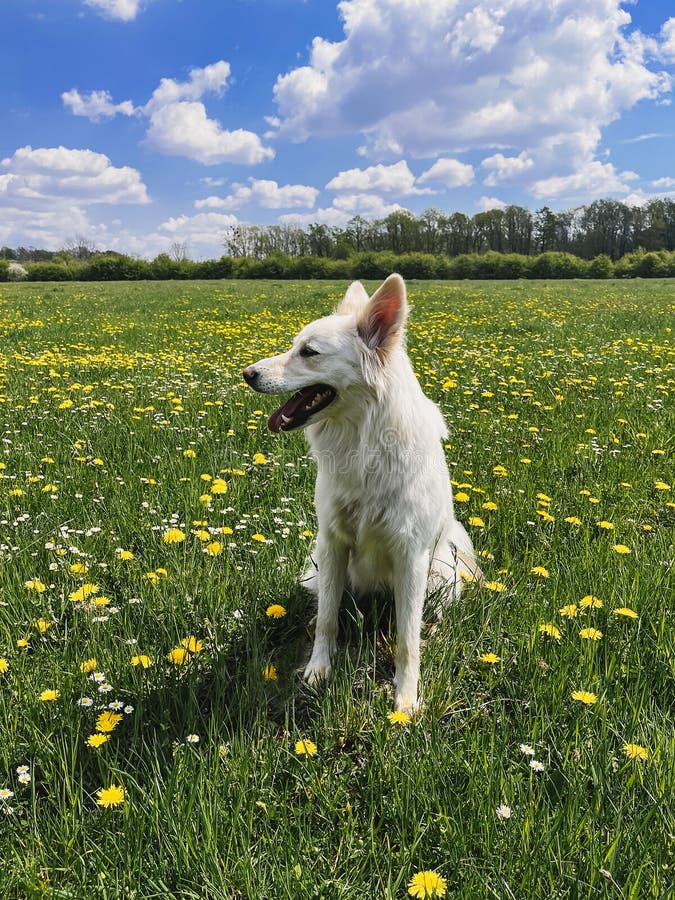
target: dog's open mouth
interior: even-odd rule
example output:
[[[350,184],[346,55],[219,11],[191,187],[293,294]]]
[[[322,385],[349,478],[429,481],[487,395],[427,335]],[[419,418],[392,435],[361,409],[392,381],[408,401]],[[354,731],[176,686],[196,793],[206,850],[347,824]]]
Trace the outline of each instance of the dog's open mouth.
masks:
[[[307,423],[310,418],[318,412],[324,409],[334,401],[337,395],[336,390],[324,383],[307,387],[294,394],[290,399],[270,416],[268,423],[269,430],[275,433],[282,431],[289,431],[301,427]]]

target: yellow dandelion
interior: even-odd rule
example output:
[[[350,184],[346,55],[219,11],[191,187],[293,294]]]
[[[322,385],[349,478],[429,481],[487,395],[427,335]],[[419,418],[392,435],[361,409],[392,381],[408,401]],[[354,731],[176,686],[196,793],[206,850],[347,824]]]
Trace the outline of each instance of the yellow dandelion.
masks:
[[[630,554],[630,549],[628,546],[621,544],[616,544],[611,548],[619,554],[623,555]]]
[[[25,582],[24,585],[27,589],[32,590],[38,593],[42,593],[46,591],[46,585],[38,579],[34,579]]]
[[[470,526],[482,528],[485,524],[482,518],[478,516],[471,516],[468,521]]]
[[[100,591],[100,587],[98,585],[90,583],[85,583],[78,589],[69,594],[69,599],[74,602],[83,602],[95,595]]]
[[[408,886],[408,894],[420,900],[431,900],[431,898],[441,898],[445,896],[447,887],[446,882],[437,872],[430,870],[415,873]]]
[[[41,634],[45,634],[53,625],[53,623],[41,618],[35,621],[35,626]]]
[[[531,570],[531,574],[535,575],[542,578],[549,578],[549,571],[543,566],[534,566]]]
[[[499,581],[486,581],[483,583],[483,587],[491,591],[499,593],[505,591],[506,589],[505,585]]]
[[[39,696],[39,700],[43,702],[52,702],[58,699],[60,695],[60,691],[55,689],[46,689],[41,692]]]
[[[89,568],[86,564],[79,562],[73,563],[70,567],[70,572],[74,574],[88,574]]]
[[[7,672],[9,668],[9,663],[7,659],[3,657],[0,657],[0,674],[3,674]]]
[[[602,639],[603,633],[597,629],[590,627],[579,630],[579,636],[583,639],[594,640],[596,641]]]
[[[186,536],[185,536],[184,532],[177,528],[171,528],[163,535],[163,539],[164,543],[169,544],[175,544],[180,543],[184,541]]]
[[[660,480],[659,480],[654,483],[654,487],[658,490],[663,491],[669,491],[671,488],[670,484]]]
[[[622,748],[624,752],[629,759],[634,759],[647,760],[649,756],[649,752],[648,748],[638,744],[632,743],[627,743]]]
[[[638,614],[630,608],[626,607],[618,607],[620,608],[615,608],[612,612],[616,615],[628,618],[637,619],[639,618]]]
[[[286,609],[282,605],[278,604],[271,604],[266,610],[266,614],[268,617],[277,619],[282,617],[286,615]]]
[[[482,504],[482,508],[487,511],[495,511],[498,509],[498,505],[492,501],[487,501]]]
[[[140,655],[132,656],[131,661],[131,666],[139,666],[144,669],[153,665],[152,659],[148,655],[142,654]]]
[[[184,458],[192,458],[192,459],[196,457],[196,451],[193,449],[189,448],[185,450],[184,449],[183,454],[182,454]]]
[[[268,461],[263,453],[258,452],[254,454],[252,461],[254,465],[265,465]]]
[[[96,733],[89,736],[86,741],[87,745],[93,748],[97,748],[109,740],[109,734]]]
[[[181,640],[181,646],[185,648],[189,653],[199,653],[203,651],[203,642],[195,637],[194,636],[190,636]]]
[[[568,604],[559,609],[560,615],[567,618],[573,618],[577,617],[578,612],[578,608],[576,604]]]
[[[122,719],[124,717],[120,714],[107,710],[100,714],[96,723],[96,727],[99,732],[112,732]]]
[[[111,808],[121,805],[125,799],[125,793],[124,788],[113,784],[108,788],[102,788],[97,791],[97,805],[106,808]]]
[[[317,747],[315,743],[307,739],[297,740],[295,747],[295,753],[298,755],[305,755],[312,756],[317,754]]]
[[[134,555],[132,551],[123,549],[119,549],[116,554],[118,559],[124,561],[128,561],[134,559]]]
[[[94,671],[98,668],[98,664],[96,658],[89,658],[81,663],[79,668],[82,673],[88,674]]]
[[[606,520],[603,520],[596,523],[597,527],[606,530],[612,530],[615,528],[614,524]]]
[[[559,640],[561,639],[561,633],[559,629],[554,624],[548,623],[543,624],[539,625],[538,630],[540,633],[552,638],[552,639]]]
[[[407,712],[403,711],[396,711],[389,713],[387,717],[390,723],[394,725],[404,726],[411,722],[411,716]]]
[[[215,478],[211,484],[210,489],[211,493],[218,495],[227,493],[228,486],[225,480],[221,478]]]
[[[480,655],[479,660],[483,663],[492,665],[501,662],[501,658],[493,652],[488,652]]]
[[[277,672],[276,667],[272,664],[268,664],[263,670],[262,674],[264,681],[268,682],[277,680]]]
[[[582,690],[577,690],[571,693],[571,697],[575,700],[587,705],[594,705],[597,701],[597,695],[594,693]]]
[[[459,492],[454,495],[454,500],[459,503],[464,503],[470,501],[470,495],[464,492]]]
[[[583,523],[580,518],[576,516],[570,516],[566,517],[564,521],[569,524],[575,526],[579,526]]]
[[[259,542],[264,543],[266,540],[265,536],[259,533],[257,533],[252,535],[252,540]]]
[[[223,543],[216,541],[212,541],[205,547],[205,551],[207,555],[214,556],[218,556],[222,552],[223,548]]]
[[[585,595],[580,601],[580,605],[582,609],[595,608],[603,608],[603,601],[593,595]]]
[[[178,665],[186,663],[189,658],[189,653],[184,647],[178,647],[172,649],[167,655],[168,660],[172,663]]]

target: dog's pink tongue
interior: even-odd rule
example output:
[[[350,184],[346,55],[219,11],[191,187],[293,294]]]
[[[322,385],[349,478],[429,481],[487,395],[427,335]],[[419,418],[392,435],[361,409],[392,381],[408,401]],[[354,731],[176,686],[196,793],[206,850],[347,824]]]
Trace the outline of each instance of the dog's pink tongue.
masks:
[[[310,396],[313,390],[312,388],[305,388],[292,396],[288,401],[278,409],[273,412],[268,421],[268,429],[274,433],[278,433],[281,430],[286,430],[292,425],[293,419],[298,410],[304,403],[307,397]],[[287,420],[285,423],[284,418]]]

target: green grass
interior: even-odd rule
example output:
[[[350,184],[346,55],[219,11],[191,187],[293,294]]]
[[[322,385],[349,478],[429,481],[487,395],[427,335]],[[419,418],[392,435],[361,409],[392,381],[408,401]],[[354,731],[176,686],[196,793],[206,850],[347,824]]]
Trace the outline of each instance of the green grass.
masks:
[[[301,435],[272,436],[265,424],[275,401],[248,391],[238,373],[252,361],[283,349],[300,325],[332,308],[341,286],[327,283],[187,283],[0,286],[0,421],[3,433],[0,490],[0,656],[9,664],[0,678],[0,786],[15,793],[0,804],[0,890],[5,897],[266,898],[403,898],[414,873],[431,868],[447,881],[447,896],[464,898],[673,897],[674,834],[673,442],[675,282],[608,282],[411,284],[410,353],[424,389],[443,409],[451,432],[447,449],[461,519],[469,525],[488,580],[426,627],[422,666],[423,712],[408,726],[391,725],[394,627],[391,608],[345,599],[334,677],[322,692],[305,687],[297,673],[308,653],[314,609],[295,581],[316,529],[312,500],[314,474]],[[87,746],[101,705],[116,700],[132,707],[98,750]],[[171,664],[166,655],[191,635],[204,644],[184,665]],[[109,811],[96,805],[97,790],[122,784],[126,802]],[[72,601],[68,596],[86,582],[96,584],[109,605]],[[114,689],[103,695],[79,666],[91,657]],[[567,620],[558,611],[590,594],[604,603]],[[530,743],[546,770],[534,773],[519,744]],[[225,478],[229,491],[204,501],[212,483],[201,476]],[[629,742],[648,747],[648,760],[630,760],[622,748]],[[223,550],[213,557],[196,531],[208,529]],[[317,755],[299,757],[294,747],[301,738],[315,742]],[[184,542],[167,545],[162,536],[174,525],[186,534]],[[570,697],[579,688],[597,694],[589,707]],[[598,642],[578,636],[584,626],[603,632]],[[539,633],[542,623],[560,628],[560,640]],[[28,764],[32,781],[22,786],[15,770]],[[265,615],[270,603],[286,607],[280,620]],[[261,672],[271,663],[279,677],[266,683]],[[148,669],[130,663],[142,653],[153,661]],[[47,688],[61,692],[51,703],[38,698]],[[479,660],[488,651],[502,658],[492,666]],[[499,804],[511,806],[511,819],[498,819]],[[636,611],[636,620],[615,614],[623,606]],[[43,593],[24,586],[38,579]]]

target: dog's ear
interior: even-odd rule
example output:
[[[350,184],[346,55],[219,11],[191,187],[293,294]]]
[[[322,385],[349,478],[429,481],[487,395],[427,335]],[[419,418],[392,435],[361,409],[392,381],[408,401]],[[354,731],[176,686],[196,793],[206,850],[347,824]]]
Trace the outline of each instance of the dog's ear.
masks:
[[[382,352],[386,352],[402,339],[408,312],[405,283],[399,274],[392,274],[385,280],[372,297],[359,316],[357,326],[359,335],[369,348]]]
[[[369,300],[367,292],[360,281],[354,281],[348,288],[343,299],[335,311],[339,315],[348,315],[353,314],[358,316]]]

